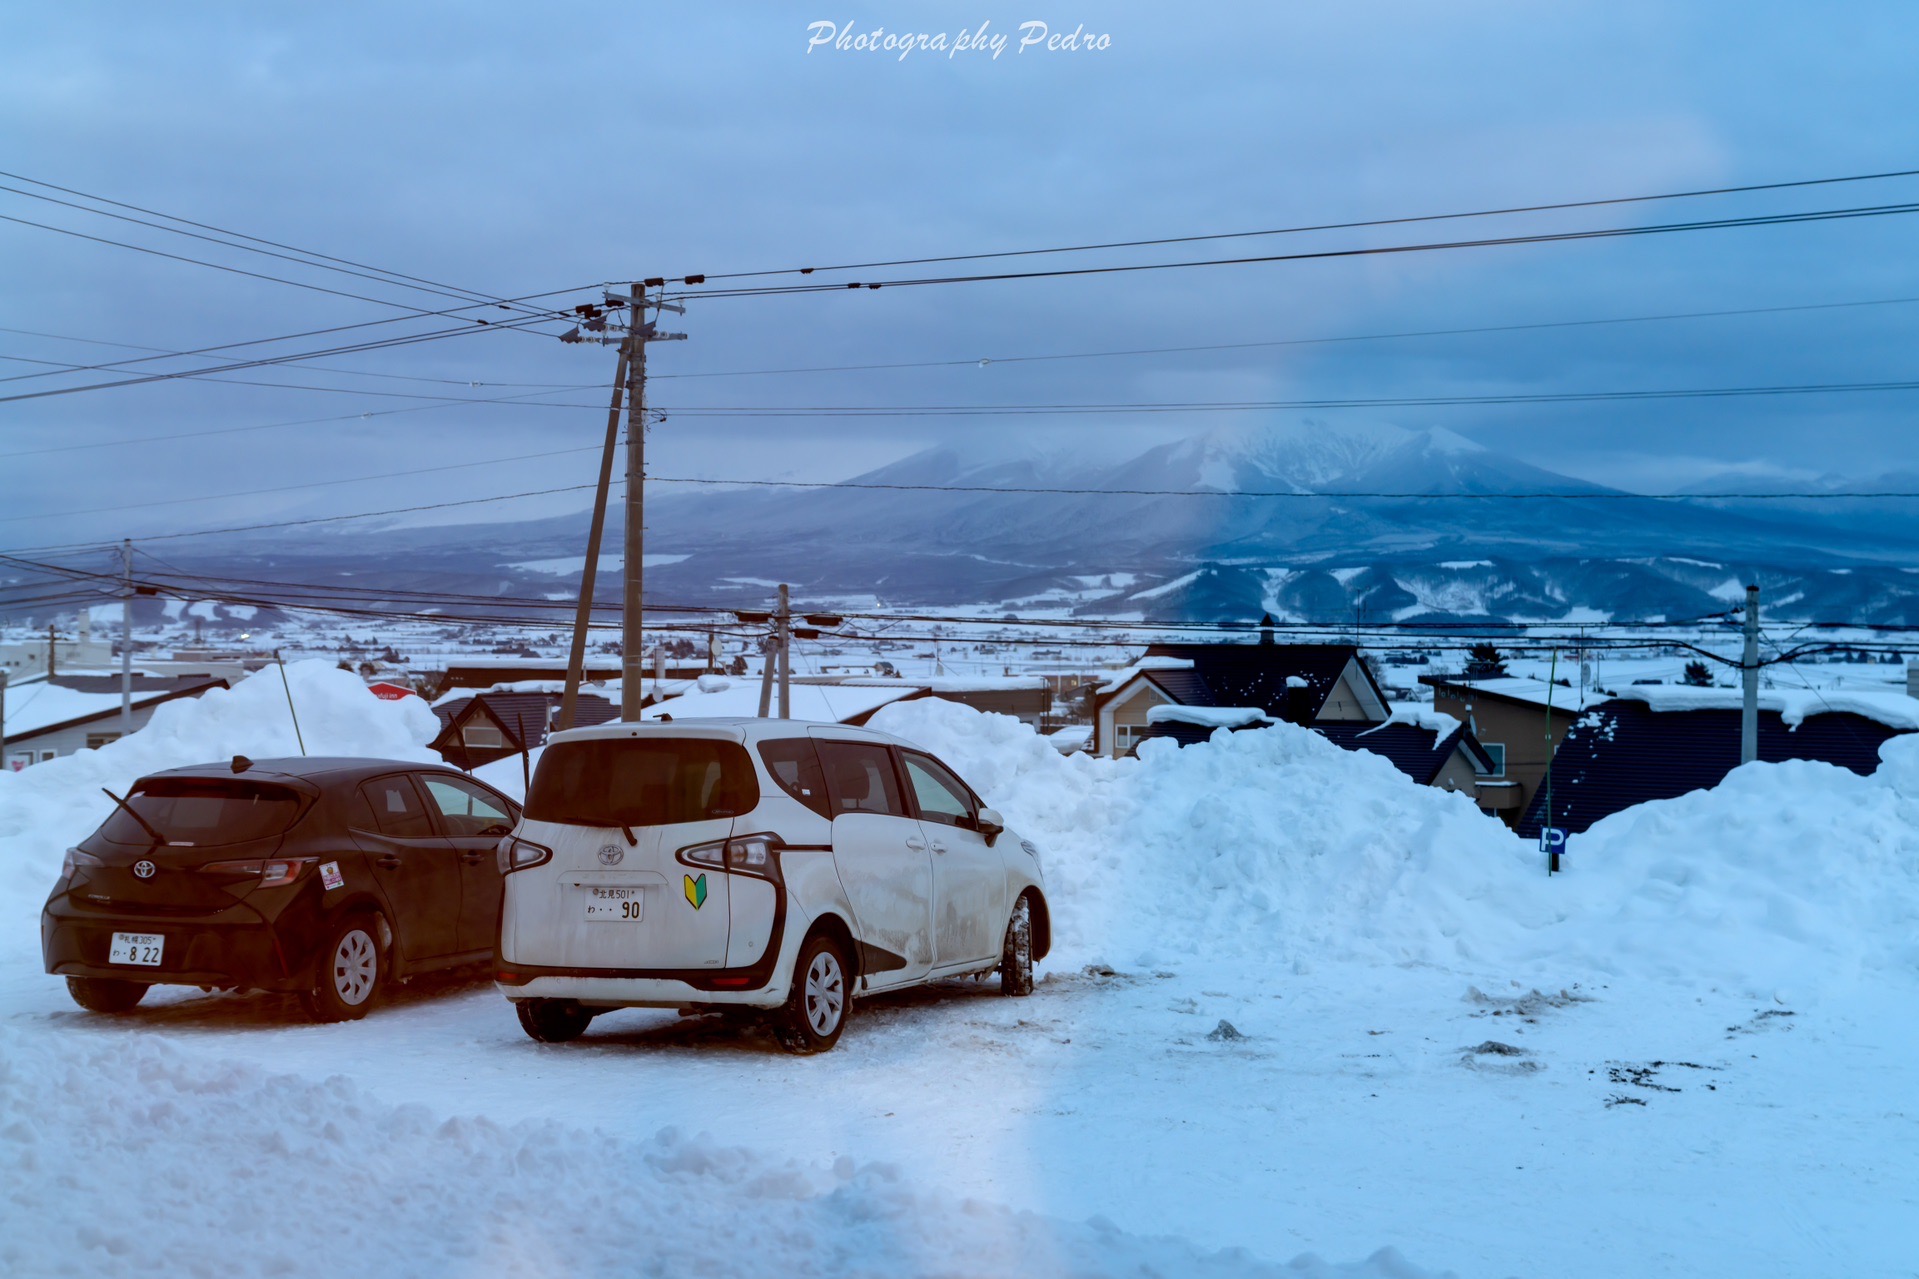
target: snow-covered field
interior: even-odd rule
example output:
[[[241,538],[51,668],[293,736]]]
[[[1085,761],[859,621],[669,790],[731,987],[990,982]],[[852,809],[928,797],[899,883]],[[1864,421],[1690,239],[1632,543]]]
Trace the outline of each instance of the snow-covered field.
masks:
[[[832,1054],[791,1059],[761,1036],[658,1013],[609,1014],[575,1045],[534,1045],[490,986],[453,980],[404,990],[361,1023],[310,1027],[281,999],[163,991],[124,1019],[84,1015],[39,968],[35,916],[64,848],[105,815],[99,788],[169,764],[293,751],[284,693],[273,675],[164,710],[128,741],[0,778],[0,1269],[7,1274],[808,1275],[1899,1275],[1919,1264],[1919,740],[1894,741],[1875,778],[1806,763],[1741,768],[1718,789],[1622,813],[1575,840],[1564,876],[1460,797],[1413,786],[1383,761],[1283,725],[1182,750],[1155,741],[1136,762],[1061,756],[1018,722],[928,700],[883,708],[873,723],[940,752],[1045,850],[1059,944],[1032,999],[1011,1001],[972,981],[870,1001]],[[378,703],[355,678],[313,662],[290,669],[309,750],[422,757],[433,725],[416,702]]]

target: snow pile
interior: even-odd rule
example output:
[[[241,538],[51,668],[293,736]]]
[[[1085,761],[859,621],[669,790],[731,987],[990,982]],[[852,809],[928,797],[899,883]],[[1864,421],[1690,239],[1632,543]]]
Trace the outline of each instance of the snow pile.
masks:
[[[0,1028],[0,1171],[17,1228],[0,1235],[0,1271],[10,1274],[372,1275],[389,1273],[508,1276],[590,1275],[889,1276],[936,1273],[1017,1276],[1173,1274],[1238,1279],[1418,1279],[1425,1274],[1389,1248],[1356,1265],[1330,1265],[1305,1255],[1286,1267],[1256,1260],[1238,1248],[1210,1254],[1181,1239],[1136,1237],[1098,1219],[1082,1224],[915,1189],[892,1165],[780,1161],[668,1129],[640,1142],[548,1122],[439,1117],[422,1105],[387,1106],[339,1075],[317,1082],[189,1056],[155,1038],[50,1036]]]
[[[1413,963],[1520,977],[1545,985],[1628,976],[1723,981],[1770,995],[1778,985],[1864,968],[1910,972],[1919,967],[1919,737],[1889,742],[1875,777],[1807,761],[1744,766],[1717,788],[1615,814],[1570,843],[1567,874],[1548,879],[1542,855],[1460,795],[1412,784],[1382,756],[1342,750],[1309,731],[1282,724],[1181,749],[1166,740],[1143,743],[1137,761],[1061,755],[1019,721],[928,699],[882,709],[871,726],[923,743],[961,771],[1020,833],[1041,845],[1057,932],[1056,968],[1098,961],[1132,969],[1183,961],[1290,964],[1302,972],[1319,960]]]
[[[65,848],[97,827],[113,807],[101,787],[120,793],[140,776],[168,768],[227,760],[236,753],[259,759],[299,755],[301,737],[308,754],[379,757],[439,762],[425,744],[438,733],[438,721],[421,698],[381,701],[358,676],[317,660],[287,665],[285,687],[278,667],[266,667],[228,690],[214,689],[196,699],[181,699],[159,706],[146,726],[125,739],[0,776],[0,918],[11,917],[18,928],[22,910],[37,911],[57,873]],[[298,738],[288,707],[289,689],[298,720]]]

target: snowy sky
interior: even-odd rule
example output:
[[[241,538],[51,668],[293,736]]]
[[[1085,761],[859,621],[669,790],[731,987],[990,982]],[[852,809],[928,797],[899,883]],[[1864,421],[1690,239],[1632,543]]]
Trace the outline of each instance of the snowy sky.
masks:
[[[866,6],[584,4],[14,5],[0,16],[0,169],[468,288],[516,295],[619,279],[1283,226],[1918,167],[1909,55],[1919,18],[1902,4],[1376,3],[1006,5],[990,2]],[[692,340],[654,350],[657,406],[1059,403],[1617,390],[1910,378],[1919,303],[1502,334],[932,369],[675,379],[675,374],[1024,356],[1919,297],[1918,216],[1402,257],[696,304],[681,324]],[[217,495],[592,445],[604,410],[477,405],[96,449],[64,446],[390,410],[425,403],[370,393],[481,395],[469,388],[280,368],[235,376],[352,393],[183,381],[0,405],[0,549],[253,519],[325,514],[588,481],[589,452],[237,499]],[[1613,405],[1365,410],[1406,426],[1442,425],[1531,462],[1609,483],[1669,490],[1724,473],[1867,476],[1914,465],[1903,426],[1913,393]],[[179,349],[363,322],[391,309],[156,258],[9,222],[0,224],[0,377],[139,354],[16,331]],[[1114,453],[1240,419],[1171,413],[1142,419],[669,420],[654,433],[651,468],[659,475],[836,479],[940,441]],[[587,385],[611,376],[610,351],[493,333],[315,363],[463,382]],[[810,22],[1007,35],[1029,19],[1111,35],[1103,52],[894,57],[808,48]],[[1494,234],[1914,200],[1919,179],[1611,211],[1551,214],[1464,224]],[[0,192],[1,214],[421,305],[425,296],[232,252]],[[1382,229],[1287,240],[1298,248],[1410,242],[1430,232]],[[534,501],[484,508],[506,518],[554,511]],[[73,383],[56,376],[0,385],[0,394]],[[549,398],[586,406],[603,399],[598,386]],[[1212,247],[1273,252],[1266,239]]]

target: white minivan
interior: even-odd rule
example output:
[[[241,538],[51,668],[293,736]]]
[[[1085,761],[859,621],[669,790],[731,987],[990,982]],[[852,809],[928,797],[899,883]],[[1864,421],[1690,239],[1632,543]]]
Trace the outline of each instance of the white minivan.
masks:
[[[545,1043],[574,1039],[600,1011],[625,1007],[764,1011],[780,1043],[794,1052],[821,1052],[838,1041],[854,997],[953,976],[997,972],[1002,993],[1023,996],[1033,989],[1032,963],[1047,953],[1052,933],[1037,848],[1011,831],[947,765],[907,741],[862,728],[771,719],[692,719],[603,725],[553,734],[533,774],[522,820],[498,849],[504,888],[495,977],[529,1035]]]

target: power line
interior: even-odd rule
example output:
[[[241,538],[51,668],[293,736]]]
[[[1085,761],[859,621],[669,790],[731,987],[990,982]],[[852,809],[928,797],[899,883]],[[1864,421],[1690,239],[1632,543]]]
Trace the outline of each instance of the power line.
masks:
[[[91,366],[80,366],[87,371],[106,371],[178,357],[191,357],[292,341],[400,323],[413,319],[452,317],[473,310],[475,305],[324,327],[295,333],[226,343],[162,355],[155,355]],[[378,348],[373,344],[277,357],[264,363],[280,364],[343,352]],[[597,285],[583,285],[521,296],[508,301],[524,302],[581,292]],[[49,373],[36,373],[0,378],[0,383],[32,380],[56,375]],[[69,389],[87,390],[139,384],[136,380]],[[476,318],[472,322],[475,327],[508,327]],[[177,376],[201,375],[225,370],[216,368],[199,370]],[[549,318],[561,319],[561,313],[553,312]],[[245,364],[232,367],[252,367],[256,364]]]
[[[471,326],[443,329],[281,356],[234,362],[196,370],[149,374],[120,380],[0,396],[0,404],[183,379],[204,379],[208,375],[283,364],[293,361],[404,346],[474,333],[507,332],[559,318],[555,315],[497,323],[476,319]],[[18,381],[44,374],[18,376],[0,381]],[[82,366],[82,368],[112,368],[108,366]],[[124,361],[122,365],[146,361]]]
[[[430,511],[592,489],[593,483],[567,486],[355,513],[178,532],[140,535],[139,541],[146,542],[233,533],[250,532]],[[77,549],[94,549],[102,544],[95,542],[80,542],[17,549],[23,552],[41,553]]]
[[[709,486],[992,494],[1164,497],[1225,499],[1345,500],[1350,499],[1444,501],[1633,501],[1819,500],[1919,499],[1919,491],[1793,493],[1777,492],[1710,494],[1644,494],[1620,491],[1553,491],[1444,493],[1409,491],[1203,490],[913,484],[856,482],[818,482],[646,476],[649,483]]]
[[[962,367],[1211,352],[1489,334],[1711,318],[1719,318],[1919,303],[1919,296],[1845,302],[1744,308],[1651,315],[1540,322],[1408,331],[1103,351],[1014,356],[998,356],[872,364],[663,374],[649,375],[656,380],[676,379],[693,380],[719,378]]]
[[[1316,224],[1240,232],[1203,234],[1082,244],[1043,248],[845,263],[834,266],[785,268],[755,271],[707,274],[707,279],[736,279],[987,260],[1299,234],[1332,230],[1348,230],[1564,210],[1581,209],[1842,184],[1919,176],[1919,169],[1885,172],[1540,204],[1491,208],[1471,211]]]
[[[1513,236],[1225,258],[996,272],[968,275],[913,277],[878,281],[772,286],[704,291],[682,291],[665,295],[672,300],[756,297],[832,291],[1078,277],[1214,267],[1353,258],[1658,235],[1717,229],[1786,225],[1898,215],[1919,212],[1919,202],[1660,224],[1621,228],[1603,228]]]
[[[260,489],[129,503],[124,502],[102,507],[62,511],[56,518],[172,505],[191,504],[281,493],[316,488],[369,482],[575,454],[600,451],[601,445],[546,450],[538,452],[338,479],[306,482]],[[42,512],[22,515],[0,516],[0,523],[45,519],[50,517]]]
[[[481,388],[485,387],[558,390],[590,389],[589,384],[515,383],[403,374],[289,362],[285,367],[357,377],[407,381]],[[157,347],[0,326],[0,332],[47,339],[155,353],[166,357],[189,357],[192,353]],[[58,364],[63,371],[91,371],[106,366],[81,366],[17,356],[0,355],[0,359],[41,364]]]
[[[1912,391],[1919,390],[1919,380],[1894,381],[1529,393],[1493,393],[1451,396],[1412,396],[1236,401],[904,405],[688,406],[660,410],[678,416],[797,418],[828,416],[837,418],[964,417],[1188,413],[1353,408],[1475,406],[1548,403],[1617,402]]]

